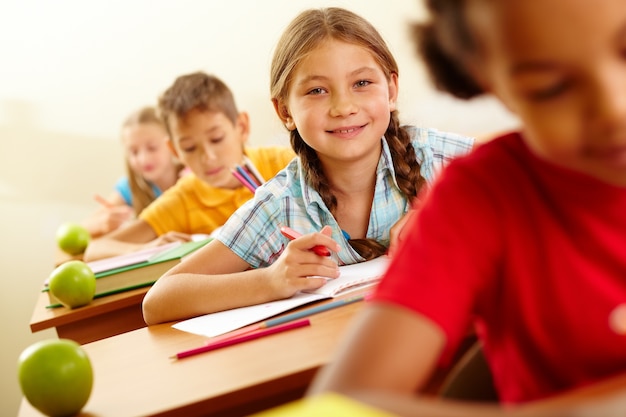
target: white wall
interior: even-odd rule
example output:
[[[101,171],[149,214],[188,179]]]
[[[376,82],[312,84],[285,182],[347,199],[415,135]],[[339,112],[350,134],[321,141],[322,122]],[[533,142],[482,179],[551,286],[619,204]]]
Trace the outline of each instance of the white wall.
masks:
[[[3,0],[0,4],[0,228],[3,240],[0,255],[0,311],[2,315],[3,353],[0,357],[0,415],[15,415],[21,398],[16,377],[16,358],[26,346],[42,338],[56,336],[51,332],[31,334],[28,326],[35,298],[42,282],[52,269],[55,230],[60,221],[81,219],[96,207],[90,198],[93,192],[107,193],[124,169],[117,136],[120,123],[127,113],[142,105],[155,103],[157,95],[170,85],[176,76],[198,70],[214,73],[230,85],[242,110],[250,112],[252,124],[251,144],[286,143],[284,132],[273,113],[268,94],[268,71],[273,47],[282,29],[303,8],[335,5],[347,7],[369,19],[386,38],[400,65],[400,107],[402,121],[480,135],[513,126],[514,122],[499,106],[488,100],[463,104],[432,91],[416,58],[407,31],[408,23],[420,17],[419,0],[389,0],[382,2],[303,0],[234,0],[221,2],[204,0],[119,0],[97,1],[61,0]]]

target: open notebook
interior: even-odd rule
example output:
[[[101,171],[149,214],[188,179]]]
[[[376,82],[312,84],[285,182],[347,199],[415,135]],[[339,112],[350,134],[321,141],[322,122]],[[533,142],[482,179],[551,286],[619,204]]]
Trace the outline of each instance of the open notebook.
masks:
[[[228,310],[197,317],[174,324],[173,327],[180,330],[209,337],[214,337],[260,321],[308,303],[325,299],[339,297],[361,288],[374,285],[382,278],[390,259],[386,256],[381,257],[365,262],[340,267],[340,277],[330,280],[322,287],[312,292],[300,292],[289,298],[256,305]]]

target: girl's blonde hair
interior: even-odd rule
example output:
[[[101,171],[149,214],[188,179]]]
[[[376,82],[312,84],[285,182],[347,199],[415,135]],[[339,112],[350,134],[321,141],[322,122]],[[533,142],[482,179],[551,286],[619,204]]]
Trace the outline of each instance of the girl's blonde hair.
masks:
[[[369,50],[389,81],[392,74],[398,74],[398,66],[386,43],[378,32],[367,20],[345,9],[332,7],[304,11],[294,19],[286,29],[279,40],[273,58],[270,71],[270,91],[272,99],[286,102],[295,69],[302,60],[325,40],[332,39],[360,46]],[[425,181],[420,173],[420,169],[410,137],[406,130],[400,126],[397,111],[392,111],[385,137],[391,152],[397,183],[400,189],[409,201],[415,197]],[[327,206],[332,211],[338,202],[332,192],[315,151],[309,147],[296,129],[290,132],[291,145],[300,158],[310,184],[320,195]],[[385,253],[387,248],[373,239],[351,239],[350,244],[364,259],[370,259]]]
[[[157,198],[150,183],[142,176],[132,170],[127,157],[126,159],[126,168],[132,199],[132,204],[136,215],[138,215],[153,201]],[[140,109],[132,113],[122,124],[122,129],[129,127],[146,124],[156,124],[162,127],[165,133],[167,131],[163,122],[158,116],[155,108],[147,106]],[[181,172],[184,166],[172,155],[176,169],[177,176]]]

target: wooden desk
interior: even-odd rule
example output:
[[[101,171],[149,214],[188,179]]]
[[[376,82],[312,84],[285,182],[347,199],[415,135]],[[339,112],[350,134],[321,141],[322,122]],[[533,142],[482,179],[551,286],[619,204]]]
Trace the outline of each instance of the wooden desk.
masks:
[[[141,307],[142,301],[149,287],[138,289],[95,299],[89,305],[75,309],[69,309],[64,307],[56,308],[46,308],[50,303],[47,293],[43,292],[38,297],[30,322],[30,331],[35,332],[50,328],[56,328],[58,337],[71,339],[81,344],[87,343],[141,328],[146,326],[143,317]]]
[[[352,316],[362,307],[364,303],[354,303],[311,316],[312,325],[177,361],[168,358],[177,352],[202,345],[206,338],[174,329],[168,324],[147,327],[84,345],[84,349],[90,358],[94,369],[94,387],[89,400],[79,417],[126,416],[233,416],[244,415],[300,398],[319,367],[328,363],[339,339]],[[42,416],[23,399],[19,413],[19,417]]]

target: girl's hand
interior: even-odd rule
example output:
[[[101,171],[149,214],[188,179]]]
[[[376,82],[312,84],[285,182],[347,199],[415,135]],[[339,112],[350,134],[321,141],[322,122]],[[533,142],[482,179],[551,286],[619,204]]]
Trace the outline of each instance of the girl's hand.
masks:
[[[317,255],[311,249],[318,245],[324,246],[333,252],[338,252],[340,248],[339,244],[330,237],[332,228],[325,226],[320,232],[304,235],[289,242],[286,248],[276,261],[266,269],[268,280],[278,298],[287,298],[302,290],[314,290],[324,285],[327,279],[333,279],[339,276],[338,264],[329,257]]]
[[[124,205],[113,205],[109,207],[103,207],[96,211],[91,218],[85,221],[85,225],[90,231],[92,237],[98,237],[109,233],[117,229],[126,222],[132,219],[134,215],[134,211],[132,207],[122,204]]]
[[[119,206],[114,206],[106,210],[106,218],[105,223],[108,231],[112,231],[117,229],[123,224],[133,218],[134,214],[134,211],[132,207],[125,205],[117,205]]]

